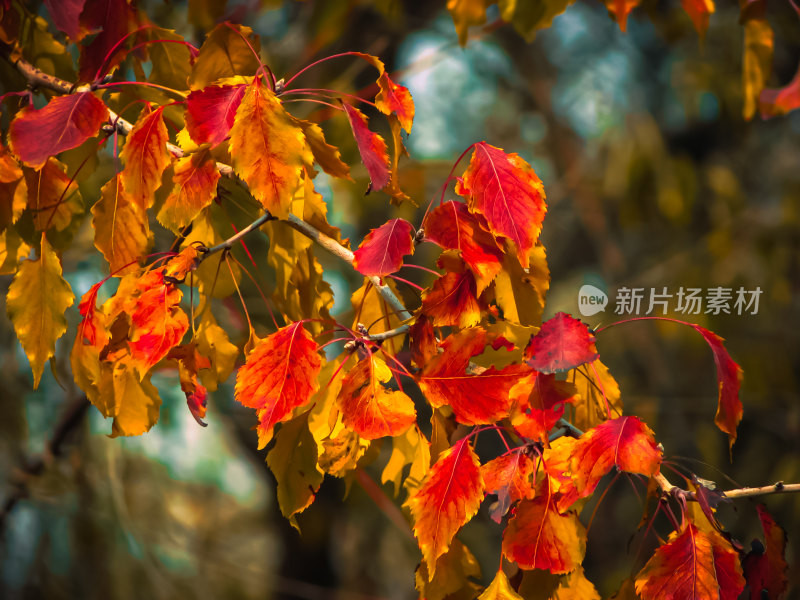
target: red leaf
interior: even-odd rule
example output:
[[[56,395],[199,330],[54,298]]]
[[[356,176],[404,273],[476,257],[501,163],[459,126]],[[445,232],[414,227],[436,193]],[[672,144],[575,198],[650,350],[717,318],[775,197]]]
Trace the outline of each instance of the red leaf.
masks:
[[[503,253],[492,235],[487,231],[485,222],[481,216],[470,213],[463,202],[448,201],[431,212],[424,222],[425,238],[446,249],[457,250],[465,263],[475,275],[480,291],[484,289],[502,269]]]
[[[433,328],[431,323],[424,315],[420,315],[411,327],[409,331],[410,341],[410,349],[412,356],[412,360],[419,368],[423,368],[437,353],[437,344]]]
[[[401,125],[406,132],[410,132],[412,127],[415,110],[414,102],[408,89],[401,85],[394,83],[385,72],[380,75],[377,81],[380,91],[376,97],[376,105],[379,110],[387,115],[395,113]]]
[[[103,348],[109,340],[109,336],[105,326],[105,321],[103,313],[97,309],[96,304],[98,292],[104,281],[100,282],[92,286],[82,297],[79,304],[79,313],[83,318],[78,327],[78,338],[81,344],[95,347],[98,351],[103,349]]]
[[[506,415],[509,408],[509,390],[525,374],[530,372],[529,366],[521,365],[510,365],[498,371],[493,367],[478,374],[466,374],[470,358],[483,352],[486,342],[486,334],[482,328],[473,328],[449,336],[442,344],[443,352],[435,356],[427,364],[418,379],[421,389],[432,406],[439,407],[446,404],[452,407],[458,422],[469,425],[493,423]]]
[[[684,10],[692,20],[697,31],[701,38],[704,36],[708,27],[710,14],[714,12],[715,8],[713,0],[682,0],[682,5]]]
[[[430,318],[435,327],[452,326],[462,328],[476,325],[480,320],[480,314],[483,307],[477,296],[477,288],[474,276],[468,271],[460,273],[449,272],[435,281],[431,289],[425,290],[422,295],[422,312]]]
[[[740,384],[744,373],[737,363],[733,361],[723,344],[724,339],[712,332],[698,325],[690,324],[701,334],[712,349],[717,370],[717,377],[719,390],[718,405],[715,421],[719,429],[728,434],[731,449],[737,437],[736,429],[742,418],[743,410],[739,395]]]
[[[136,28],[137,12],[126,0],[86,0],[86,4],[81,15],[81,24],[89,30],[103,29],[88,45],[81,48],[79,77],[81,81],[89,82],[94,80],[97,75],[101,76],[109,72],[122,61],[125,55],[126,43],[121,43],[117,46],[118,42],[131,31]]]
[[[49,157],[78,146],[97,133],[100,127],[108,118],[108,111],[104,103],[94,96],[92,92],[88,91],[54,98],[42,109],[27,108],[20,112],[11,123],[9,133],[9,146],[16,156],[24,163],[36,169],[41,168]]]
[[[496,494],[498,498],[497,506],[490,510],[490,515],[494,521],[499,523],[509,509],[511,505],[524,498],[532,499],[535,495],[531,480],[535,470],[535,463],[522,449],[498,457],[481,466],[481,472],[485,485],[485,493],[490,494]]]
[[[499,148],[481,142],[474,145],[474,151],[468,168],[456,187],[456,192],[468,199],[470,211],[484,216],[493,234],[506,237],[514,243],[519,261],[523,268],[529,268],[529,253],[537,241],[546,210],[545,193],[541,181],[527,162],[516,154],[507,154]]]
[[[771,117],[783,115],[800,107],[800,67],[791,81],[784,87],[775,89],[769,88],[762,90],[759,99],[759,108],[762,118],[766,119]]]
[[[208,424],[202,420],[205,418],[207,406],[207,389],[198,383],[193,392],[186,392],[187,401],[187,405],[193,417],[198,424],[204,427]]]
[[[72,41],[77,41],[82,37],[79,18],[85,4],[86,0],[44,0],[44,3],[47,8],[53,22],[57,28],[68,35]]]
[[[170,154],[166,147],[168,133],[163,118],[164,107],[160,107],[153,111],[144,110],[126,138],[126,142],[120,155],[126,166],[120,174],[123,187],[128,196],[146,210],[152,206],[156,189],[160,187],[162,173],[170,163]]]
[[[662,450],[658,448],[652,431],[635,416],[626,416],[604,422],[585,433],[573,446],[570,458],[570,473],[580,497],[586,497],[592,494],[601,478],[613,467],[626,472],[642,474],[649,477],[659,472],[662,455]]]
[[[655,553],[636,577],[635,588],[642,600],[690,599],[695,600],[736,600],[744,587],[738,554],[725,539],[713,532],[706,533],[700,530],[692,523],[688,523],[680,533],[674,531],[668,542],[657,549]]]
[[[343,107],[350,123],[359,152],[370,178],[370,183],[367,192],[374,190],[382,190],[388,183],[390,178],[389,165],[389,160],[386,149],[386,145],[382,137],[368,129],[367,118],[362,112],[345,103]]]
[[[191,92],[186,101],[185,125],[190,135],[197,144],[210,143],[212,146],[218,144],[227,138],[234,122],[235,115],[246,89],[245,84],[231,86],[211,86]]]
[[[533,336],[525,350],[526,361],[536,370],[546,373],[566,371],[586,363],[592,362],[599,357],[594,343],[596,339],[589,331],[585,324],[565,313],[560,312],[543,323],[539,332]]]
[[[323,362],[317,351],[317,345],[299,321],[295,322],[258,341],[247,357],[245,365],[240,368],[237,374],[235,389],[235,397],[238,402],[258,411],[259,423],[259,448],[263,448],[271,438],[274,425],[291,418],[294,409],[305,404],[319,387],[317,378]]]
[[[345,375],[337,400],[344,424],[365,439],[371,440],[386,436],[396,436],[405,432],[416,421],[416,413],[413,402],[404,392],[388,389],[383,386],[391,377],[391,371],[385,363],[372,354],[361,361]]]
[[[439,459],[431,468],[422,486],[407,501],[414,523],[414,532],[428,570],[429,579],[433,578],[435,572],[437,559],[446,553],[455,535],[477,512],[484,494],[484,485],[481,475],[479,460],[470,446],[466,437],[441,454]]]
[[[404,255],[412,254],[414,250],[413,240],[414,228],[409,222],[403,219],[393,219],[378,228],[370,231],[354,254],[353,267],[364,275],[382,277],[398,271],[402,265]]]
[[[564,411],[564,404],[574,401],[577,392],[575,386],[566,382],[556,381],[555,375],[532,371],[517,382],[510,391],[510,399],[515,405],[511,412],[511,422],[516,432],[523,437],[536,441],[543,441],[549,432],[563,415]]]
[[[543,569],[555,574],[569,573],[579,566],[585,553],[585,531],[575,512],[560,514],[557,509],[554,497],[546,478],[538,488],[534,500],[522,500],[514,510],[514,515],[510,520],[504,532],[502,546],[504,555],[510,560],[515,561],[523,569]]]
[[[759,543],[753,542],[753,548],[744,559],[744,572],[750,591],[750,600],[759,600],[764,597],[776,599],[781,597],[788,587],[787,572],[788,566],[785,559],[786,539],[786,533],[774,520],[763,505],[759,504],[757,508],[765,539],[766,549]]]

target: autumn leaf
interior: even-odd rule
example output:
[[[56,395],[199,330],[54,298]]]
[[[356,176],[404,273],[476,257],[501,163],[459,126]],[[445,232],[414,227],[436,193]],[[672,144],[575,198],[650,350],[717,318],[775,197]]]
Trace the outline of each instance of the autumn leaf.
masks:
[[[276,436],[276,443],[267,456],[267,464],[277,480],[277,492],[278,504],[281,512],[299,532],[295,515],[301,512],[313,503],[316,494],[325,476],[317,465],[317,445],[308,427],[309,410],[282,426]],[[293,324],[284,329],[295,327],[303,328],[298,324]]]
[[[764,597],[779,599],[788,587],[787,571],[788,567],[785,557],[787,538],[786,533],[775,521],[763,505],[759,503],[756,507],[764,534],[765,546],[755,540],[752,544],[753,548],[745,557],[743,565],[745,578],[750,589],[750,600],[759,600]]]
[[[529,366],[512,364],[498,371],[492,367],[478,374],[468,374],[467,370],[471,357],[481,353],[486,345],[485,331],[481,328],[471,328],[449,336],[441,345],[443,351],[428,361],[418,379],[419,385],[431,405],[437,407],[448,405],[452,407],[458,422],[469,425],[493,423],[506,415],[510,405],[509,390],[522,376],[530,371]]]
[[[585,553],[585,531],[575,512],[559,513],[549,483],[544,479],[533,500],[522,500],[513,511],[513,516],[504,530],[502,546],[504,555],[524,569],[543,569],[555,574],[567,573],[575,569],[581,562]]]
[[[287,218],[293,194],[300,184],[304,166],[313,163],[313,156],[306,142],[303,132],[290,118],[274,93],[257,78],[248,87],[237,110],[233,126],[230,132],[230,149],[236,173],[241,176],[248,185],[252,194],[264,208],[278,218]]]
[[[55,97],[44,107],[39,110],[29,107],[19,112],[11,123],[8,137],[9,147],[20,161],[34,169],[40,169],[50,157],[76,147],[97,134],[100,127],[108,118],[108,111],[104,103],[91,92],[87,91],[78,93]]]
[[[218,170],[214,159],[209,150],[201,150],[178,160],[175,166],[173,178],[174,187],[157,214],[158,221],[165,226],[175,231],[182,229],[195,219],[204,208],[211,204],[217,192],[217,183],[221,176]]]
[[[744,579],[741,572],[738,553],[732,548],[729,542],[717,534],[700,531],[693,523],[687,523],[680,532],[673,532],[667,543],[659,547],[635,579],[635,588],[642,600],[673,599],[735,600],[744,588]],[[669,595],[664,595],[665,590],[669,590]]]
[[[334,146],[327,143],[322,130],[318,124],[308,121],[296,118],[290,115],[294,123],[298,125],[302,130],[305,136],[316,163],[328,174],[334,177],[351,180],[349,166],[342,161],[339,149]]]
[[[737,363],[733,361],[723,344],[724,339],[698,325],[691,324],[704,338],[711,348],[716,366],[719,392],[717,412],[715,418],[715,422],[719,429],[728,434],[729,440],[729,447],[732,448],[737,436],[737,427],[743,416],[743,410],[739,395],[739,391],[743,375],[743,371]]]
[[[23,260],[8,290],[6,301],[6,310],[25,353],[30,363],[33,374],[33,388],[37,389],[47,360],[55,354],[55,341],[64,334],[67,328],[65,313],[66,309],[73,304],[74,298],[70,285],[63,277],[60,259],[43,234],[38,258]]]
[[[420,369],[424,368],[427,364],[438,352],[437,343],[432,324],[424,314],[419,316],[409,330],[410,343],[409,345],[412,356],[412,360]]]
[[[527,162],[516,154],[508,154],[499,148],[480,142],[475,145],[469,166],[456,187],[456,192],[467,199],[470,212],[479,213],[485,218],[493,235],[506,237],[514,244],[519,261],[523,268],[529,268],[529,253],[538,239],[546,210],[545,193],[541,181]]]
[[[211,310],[204,310],[194,339],[197,344],[198,351],[210,360],[211,366],[208,370],[201,370],[198,377],[209,392],[217,389],[219,383],[226,381],[233,371],[239,352],[237,346],[231,343],[225,330],[217,324]]]
[[[531,371],[519,379],[513,386],[509,392],[512,407],[509,414],[512,425],[518,434],[533,441],[545,441],[549,432],[563,415],[565,403],[573,403],[577,391],[574,385],[563,381],[557,381],[554,374],[547,374]]]
[[[206,88],[218,80],[238,76],[244,77],[251,76],[261,67],[257,54],[260,50],[260,43],[259,36],[254,35],[251,28],[242,25],[227,23],[217,23],[215,28],[207,35],[194,62],[189,80],[191,90],[198,90]]]
[[[326,473],[336,477],[343,478],[358,467],[358,462],[370,447],[370,441],[360,436],[355,432],[343,426],[335,436],[326,438],[322,442],[323,451],[318,460],[319,467]]]
[[[186,99],[186,111],[184,116],[186,127],[191,137],[198,145],[208,143],[213,146],[218,144],[227,138],[234,123],[235,115],[247,88],[243,83],[238,85],[215,85],[191,92]]]
[[[682,5],[684,10],[691,19],[697,32],[703,38],[708,28],[710,14],[715,13],[715,6],[713,0],[682,0]]]
[[[641,0],[604,0],[605,4],[610,16],[617,22],[622,32],[626,32],[628,16],[632,10],[638,6]]]
[[[446,249],[456,250],[475,276],[478,293],[482,292],[501,270],[503,261],[503,253],[494,238],[488,231],[488,227],[481,215],[470,213],[464,203],[449,201],[439,206],[428,214],[423,225],[426,240],[431,241]]]
[[[164,280],[163,276],[159,272],[159,277],[154,278],[151,285],[140,285],[141,294],[136,298],[130,313],[131,324],[129,346],[134,367],[141,377],[167,355],[172,348],[180,343],[189,326],[188,319],[185,313],[180,307],[182,292],[177,286]]]
[[[497,505],[490,510],[490,515],[495,522],[499,523],[512,505],[524,498],[532,499],[535,492],[532,479],[535,471],[535,463],[528,455],[523,448],[500,456],[488,462],[481,466],[481,472],[485,485],[486,494],[496,494],[498,498]]]
[[[128,197],[146,210],[152,206],[156,189],[161,186],[161,177],[164,170],[170,163],[170,154],[166,147],[168,140],[168,134],[163,118],[164,106],[152,111],[144,110],[128,135],[120,156],[126,166],[119,176]]]
[[[68,35],[73,42],[77,42],[83,37],[84,33],[80,24],[79,18],[84,7],[86,0],[44,0],[44,3],[47,8],[53,22],[59,30]]]
[[[619,385],[606,366],[598,359],[586,367],[573,369],[567,375],[567,381],[572,382],[578,391],[578,398],[574,403],[574,411],[573,424],[581,430],[586,431],[605,421],[613,415],[621,415],[623,407]]]
[[[416,427],[410,427],[405,433],[392,438],[392,450],[389,458],[381,474],[381,483],[393,482],[395,497],[399,492],[401,483],[410,495],[422,485],[423,480],[429,469],[431,460],[429,442]],[[407,476],[403,477],[406,465],[410,467]]]
[[[136,8],[125,0],[87,0],[80,18],[81,26],[88,31],[101,31],[88,45],[81,47],[79,77],[81,81],[91,82],[109,72],[121,62],[125,55],[126,49],[125,44],[121,43],[124,37],[137,26],[138,15]]]
[[[491,583],[478,598],[478,600],[523,600],[523,597],[518,594],[511,586],[505,574],[501,568],[496,574]]]
[[[446,553],[457,531],[475,515],[483,498],[484,486],[480,471],[480,462],[469,444],[469,438],[463,438],[442,454],[430,470],[423,485],[406,503],[410,509],[414,523],[414,534],[417,539],[428,570],[429,582],[435,576],[437,558]]]
[[[274,425],[290,418],[294,409],[305,404],[318,388],[317,376],[322,366],[322,360],[317,351],[317,345],[299,321],[291,324],[260,340],[247,357],[245,364],[238,370],[235,388],[235,399],[243,405],[258,410],[258,420],[259,448],[263,448],[271,439]]]
[[[566,371],[587,363],[592,362],[599,357],[594,343],[596,338],[589,331],[585,324],[565,313],[559,312],[553,317],[543,323],[539,332],[533,336],[525,350],[526,361],[536,370],[545,373],[549,373]]]
[[[427,600],[446,600],[471,599],[475,597],[480,588],[472,579],[480,578],[481,570],[478,562],[473,554],[458,538],[454,538],[447,552],[440,557],[437,561],[434,575],[430,578],[425,561],[420,564],[415,573],[415,586],[420,594],[420,598]]]
[[[494,281],[494,301],[502,311],[503,320],[527,326],[540,326],[547,295],[550,285],[550,275],[544,246],[538,243],[531,250],[529,254],[529,268],[523,269],[514,255],[504,254],[502,268],[497,275]]]
[[[163,273],[166,281],[174,283],[184,281],[188,274],[196,269],[199,256],[199,252],[197,247],[193,245],[188,245],[177,254],[173,256],[165,263]]]
[[[344,424],[366,439],[371,440],[386,436],[396,436],[406,431],[416,421],[416,413],[413,402],[406,394],[401,391],[387,389],[383,385],[391,379],[392,374],[385,362],[372,353],[361,361],[345,375],[337,401]]]
[[[43,231],[51,228],[57,231],[64,231],[73,223],[73,219],[84,212],[83,203],[77,185],[66,172],[66,166],[51,156],[39,170],[23,167],[25,183],[20,189],[27,192],[27,207],[33,214],[34,225],[37,231]]]
[[[771,88],[762,90],[759,99],[759,108],[762,118],[769,118],[784,115],[800,107],[800,67],[791,81],[785,86],[781,88]]]
[[[368,128],[368,119],[362,112],[348,104],[342,104],[349,122],[362,160],[367,170],[370,180],[367,192],[382,189],[386,186],[390,179],[389,160],[386,150],[386,144],[382,137]]]
[[[381,112],[387,115],[394,113],[405,131],[409,134],[412,127],[415,110],[414,102],[408,89],[407,88],[392,81],[388,74],[384,72],[379,77],[377,81],[380,90],[375,99],[375,105]]]
[[[354,254],[353,267],[364,275],[382,277],[393,273],[399,270],[403,263],[403,256],[414,253],[414,227],[407,221],[403,219],[392,219],[378,228],[370,231]]]
[[[741,18],[744,29],[744,44],[742,70],[743,96],[743,118],[749,121],[755,114],[759,105],[759,98],[769,78],[772,65],[774,42],[774,33],[766,18],[766,2],[748,2],[745,9],[741,10]]]
[[[489,5],[493,3],[493,0],[448,0],[447,4],[447,8],[452,17],[459,40],[461,46],[465,46],[468,38],[468,31],[470,26],[481,25],[486,22],[486,11]]]
[[[470,271],[449,272],[433,282],[433,286],[422,293],[422,313],[430,318],[434,326],[440,327],[447,326],[453,326],[461,328],[470,327],[479,324],[484,306],[477,296],[477,289],[475,279]]]
[[[137,263],[145,257],[152,240],[152,234],[149,228],[148,218],[145,208],[128,196],[123,188],[120,175],[116,175],[102,187],[102,198],[92,208],[93,219],[92,224],[95,230],[94,244],[101,252],[109,264],[110,273],[117,276],[136,270]]]
[[[570,474],[581,497],[586,497],[593,493],[601,478],[613,467],[625,472],[638,473],[649,477],[659,472],[663,451],[658,447],[653,434],[647,425],[634,416],[626,416],[607,421],[593,428],[580,437],[572,449],[570,459]]]
[[[125,360],[114,363],[110,389],[106,388],[101,390],[101,394],[105,396],[111,395],[113,399],[113,413],[104,416],[113,416],[111,437],[126,436],[137,436],[149,431],[158,420],[161,401],[158,391],[149,380],[149,375],[142,379],[137,375],[133,368]]]

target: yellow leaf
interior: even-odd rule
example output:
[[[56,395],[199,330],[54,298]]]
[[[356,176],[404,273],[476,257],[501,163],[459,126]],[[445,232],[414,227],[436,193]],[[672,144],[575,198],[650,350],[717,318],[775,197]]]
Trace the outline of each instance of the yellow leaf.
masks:
[[[25,167],[24,172],[28,198],[27,206],[33,213],[35,226],[38,232],[51,228],[61,232],[68,227],[76,214],[82,213],[83,207],[77,185],[66,173],[66,166],[55,158],[50,157],[40,170],[35,170]]]
[[[420,592],[420,598],[427,600],[442,600],[446,598],[474,598],[479,588],[470,578],[480,578],[481,571],[477,560],[470,550],[455,537],[447,553],[441,556],[437,561],[434,576],[430,580],[428,573],[427,563],[422,561],[415,574],[416,589]]]
[[[503,312],[503,319],[526,326],[536,326],[540,325],[546,294],[549,288],[550,276],[544,246],[536,245],[529,254],[530,266],[526,273],[513,254],[505,253],[503,267],[496,277],[495,282],[495,296],[497,304]]]
[[[363,324],[368,330],[371,335],[385,332],[400,326],[402,322],[396,313],[366,277],[361,287],[352,294],[351,298],[354,314],[352,329],[357,330],[358,324]],[[406,335],[399,335],[384,341],[382,347],[392,355],[396,355],[402,347]],[[387,279],[386,283],[395,294],[399,296],[398,291],[393,281]]]
[[[552,600],[601,600],[601,597],[592,583],[586,578],[582,565],[564,577],[561,582]]]
[[[257,54],[260,50],[260,42],[258,36],[253,36],[251,28],[240,25],[233,25],[232,29],[225,23],[219,23],[206,38],[194,63],[189,80],[191,90],[201,89],[222,78],[240,76],[252,76],[260,67],[258,58],[253,53],[254,49]],[[248,44],[243,38],[247,38],[253,51]]]
[[[773,31],[767,20],[754,18],[744,22],[743,85],[743,93],[744,99],[743,116],[747,121],[754,116],[758,107],[759,96],[767,81],[771,70],[774,41]]]
[[[303,167],[313,163],[313,157],[301,128],[297,126],[286,112],[275,94],[262,83],[260,79],[255,79],[248,87],[237,111],[233,126],[230,132],[230,150],[235,171],[248,185],[252,194],[264,208],[278,218],[287,218],[293,195],[299,186]]]
[[[551,26],[554,18],[564,12],[568,6],[575,0],[551,0],[539,2],[532,2],[528,0],[499,0],[498,4],[500,9],[502,19],[511,23],[520,35],[528,42],[532,42],[538,30],[546,28]]]
[[[355,432],[345,427],[334,437],[328,438],[322,441],[323,452],[319,457],[319,466],[325,473],[341,478],[357,468],[358,462],[370,446],[370,441],[361,437]]]
[[[394,493],[396,497],[399,492],[401,481],[409,496],[421,487],[422,482],[430,467],[430,446],[427,439],[422,435],[417,427],[411,427],[403,434],[392,438],[392,450],[389,460],[381,473],[381,482],[386,483],[391,481],[394,485]],[[403,483],[403,473],[407,464],[411,467]]]
[[[227,334],[217,323],[210,309],[206,309],[203,314],[195,338],[200,355],[207,357],[211,362],[211,369],[201,369],[198,373],[201,382],[208,391],[215,391],[219,384],[227,380],[234,368],[239,352],[237,346],[231,343]]]
[[[459,42],[463,47],[466,43],[468,38],[468,31],[470,26],[480,25],[486,22],[486,11],[489,5],[494,4],[493,0],[448,0],[447,7],[454,22],[455,28],[459,38]]]
[[[116,409],[112,426],[111,437],[140,435],[146,432],[156,423],[158,419],[161,402],[157,389],[150,383],[149,376],[140,382],[135,370],[124,361],[118,361],[113,367],[113,393]]]
[[[622,405],[619,386],[605,365],[599,359],[591,363],[569,371],[567,375],[567,381],[575,384],[580,397],[574,404],[574,416],[571,422],[581,430],[586,431],[608,419],[609,410],[612,419],[622,415]]]
[[[69,285],[62,275],[62,269],[59,257],[48,243],[46,237],[42,236],[39,258],[32,260],[24,260],[9,287],[6,303],[7,312],[32,368],[34,390],[38,387],[47,360],[54,355],[56,340],[65,333],[67,326],[64,314],[75,298]]]
[[[477,600],[524,600],[511,586],[506,575],[501,569],[497,573],[490,585],[484,591]]]
[[[212,202],[217,190],[217,183],[220,178],[220,174],[216,167],[216,163],[207,148],[178,160],[174,170],[173,180],[174,186],[172,191],[165,201],[157,216],[158,221],[166,227],[176,232],[183,228],[196,218],[200,212]]]
[[[295,516],[311,504],[323,479],[323,474],[317,465],[317,445],[308,427],[309,411],[284,424],[275,436],[276,441],[274,446],[267,456],[267,463],[277,481],[277,498],[281,512],[299,532]]]
[[[291,121],[301,128],[305,136],[316,163],[328,174],[335,177],[351,180],[349,166],[341,160],[340,152],[338,148],[327,143],[322,130],[319,125],[310,121],[301,120],[289,115]]]
[[[111,275],[120,276],[136,270],[139,263],[146,255],[152,239],[147,216],[145,209],[129,197],[123,189],[120,176],[117,175],[102,187],[102,198],[92,207],[93,225],[95,232],[95,245],[103,254],[109,264]]]
[[[18,264],[26,257],[30,254],[30,246],[24,242],[20,236],[14,228],[8,228],[0,234],[0,275],[14,274],[17,270]]]

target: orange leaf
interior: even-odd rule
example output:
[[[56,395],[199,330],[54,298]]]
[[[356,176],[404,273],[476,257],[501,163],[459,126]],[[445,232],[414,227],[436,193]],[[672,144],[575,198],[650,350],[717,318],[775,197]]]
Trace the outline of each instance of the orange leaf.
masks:
[[[169,259],[164,268],[164,277],[175,282],[182,282],[190,271],[192,271],[197,267],[198,252],[197,247],[193,245],[189,245],[176,255]]]
[[[370,177],[370,184],[367,191],[380,190],[386,186],[390,179],[389,160],[386,150],[386,144],[382,137],[369,129],[367,117],[359,110],[347,104],[343,104],[344,109],[352,129],[359,153]]]
[[[532,500],[523,500],[517,506],[504,532],[502,546],[504,555],[510,560],[514,561],[523,569],[543,569],[555,574],[569,573],[579,566],[585,553],[585,531],[575,512],[560,514],[548,482],[544,480],[537,490],[536,497]]]
[[[631,11],[639,5],[641,0],[603,0],[609,13],[619,25],[621,31],[625,33],[627,26],[627,19]]]
[[[259,448],[263,448],[271,439],[274,425],[291,418],[294,409],[305,404],[319,387],[316,379],[322,366],[322,360],[317,351],[317,344],[303,327],[301,322],[295,322],[258,341],[247,357],[246,362],[238,371],[235,388],[235,399],[242,404],[258,411]]]
[[[619,470],[634,473],[639,473],[649,477],[659,472],[663,451],[657,446],[653,433],[647,425],[634,416],[627,416],[606,421],[587,432],[574,444],[570,460],[572,477],[582,498],[591,495],[602,477],[614,466]]]
[[[108,118],[108,111],[104,103],[90,91],[55,97],[42,109],[27,108],[19,112],[10,125],[8,141],[12,152],[25,164],[38,170],[50,157],[78,146],[97,133],[100,127]]]
[[[168,135],[163,119],[163,106],[153,111],[143,111],[131,131],[126,138],[126,142],[120,154],[125,166],[120,176],[124,189],[129,197],[145,209],[152,207],[155,190],[161,185],[161,177],[164,170],[170,163],[170,155],[166,147]]]
[[[396,84],[391,80],[387,73],[383,72],[380,76],[377,81],[380,90],[375,99],[376,107],[383,113],[387,115],[395,113],[405,131],[410,133],[412,127],[415,110],[414,102],[408,89],[402,85]]]
[[[573,402],[577,393],[575,386],[569,383],[556,380],[554,374],[547,374],[531,371],[517,382],[510,391],[510,398],[514,406],[511,412],[511,422],[516,432],[523,437],[536,441],[544,441],[548,433],[563,415],[565,403]]]
[[[434,281],[432,288],[425,290],[422,295],[422,312],[430,318],[434,326],[440,327],[447,326],[453,326],[461,328],[470,327],[478,324],[483,306],[477,296],[476,280],[470,271],[460,272],[450,272]]]
[[[345,375],[337,401],[345,425],[367,440],[371,440],[386,436],[396,436],[402,434],[415,422],[416,414],[413,402],[403,391],[388,390],[382,384],[391,379],[391,371],[385,363],[373,354],[361,361]]]
[[[496,494],[498,498],[497,506],[489,512],[494,521],[499,523],[512,505],[523,498],[533,499],[535,491],[532,485],[532,478],[535,468],[534,462],[523,449],[500,456],[481,466],[481,472],[485,485],[486,494]]]
[[[480,142],[475,145],[470,164],[456,187],[456,192],[468,199],[469,210],[484,216],[492,234],[506,237],[515,245],[517,256],[523,268],[529,268],[529,253],[537,241],[546,210],[545,195],[542,183],[529,164],[516,154],[508,154],[499,148]]]
[[[200,212],[204,208],[211,204],[216,194],[217,185],[220,175],[210,151],[206,150],[194,153],[189,156],[179,159],[175,167],[173,179],[174,186],[172,191],[165,201],[157,216],[159,222],[171,229],[178,230],[189,224]]]
[[[498,371],[493,366],[479,374],[467,374],[467,368],[471,357],[483,352],[486,341],[485,331],[481,328],[471,328],[448,337],[442,344],[443,352],[432,358],[426,365],[418,380],[421,389],[432,406],[439,407],[446,404],[452,407],[458,422],[469,425],[493,423],[506,415],[509,408],[509,389],[524,375],[531,371],[526,365],[510,365]]]
[[[426,239],[433,242],[446,249],[456,250],[475,276],[480,292],[492,281],[502,268],[503,254],[480,214],[471,214],[463,202],[448,201],[432,211],[425,220],[424,227]]]
[[[187,316],[180,307],[182,292],[173,284],[164,281],[163,274],[158,277],[139,280],[152,282],[152,285],[139,287],[144,290],[138,297],[130,314],[131,326],[129,346],[134,366],[140,377],[167,355],[172,348],[180,343],[189,326]]]
[[[83,213],[83,208],[77,184],[66,174],[66,166],[51,156],[39,170],[33,170],[27,167],[23,169],[27,191],[27,208],[33,212],[34,225],[38,231],[53,228],[60,232],[67,229],[72,222],[74,216]]]
[[[713,0],[682,0],[682,5],[684,10],[693,21],[694,26],[701,38],[704,36],[708,27],[710,14],[715,13],[715,6]]]
[[[437,559],[446,553],[455,535],[477,512],[483,497],[484,487],[478,459],[468,442],[468,438],[464,438],[442,453],[439,459],[431,468],[421,488],[407,500],[414,522],[414,533],[417,539],[428,570],[429,581],[434,577]]]
[[[302,129],[295,124],[273,92],[262,83],[260,78],[256,78],[248,87],[238,108],[230,134],[230,150],[236,172],[248,185],[252,194],[264,208],[278,218],[284,218],[288,216],[293,195],[301,183],[301,177],[304,166],[313,164],[313,156],[307,144]]]
[[[681,532],[673,532],[667,543],[659,547],[635,579],[635,590],[643,600],[668,600],[672,599],[709,600],[736,600],[745,586],[738,554],[725,539],[713,532],[707,533],[700,530],[692,523],[688,523]]]

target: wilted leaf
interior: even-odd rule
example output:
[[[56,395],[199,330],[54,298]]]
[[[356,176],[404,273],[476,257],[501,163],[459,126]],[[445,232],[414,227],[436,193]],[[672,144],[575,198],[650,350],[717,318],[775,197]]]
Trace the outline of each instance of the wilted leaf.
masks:
[[[468,199],[469,211],[482,214],[494,235],[507,237],[515,246],[517,257],[523,268],[529,268],[529,253],[538,239],[546,210],[545,193],[541,181],[527,162],[516,154],[507,154],[499,148],[480,142],[475,145],[470,164],[456,187],[456,192]]]
[[[362,112],[348,104],[343,104],[343,108],[351,126],[360,155],[369,175],[370,183],[367,192],[374,190],[382,190],[390,180],[389,159],[386,150],[386,144],[382,137],[368,129],[367,118]]]
[[[387,389],[383,384],[390,380],[392,374],[386,363],[373,353],[361,361],[345,375],[337,401],[344,424],[366,439],[371,440],[386,436],[394,436],[402,434],[415,422],[416,414],[413,402],[406,394],[401,391]]]
[[[33,374],[33,389],[38,387],[47,360],[55,354],[55,341],[63,335],[67,327],[65,312],[74,300],[71,287],[63,277],[60,259],[43,234],[38,259],[23,260],[8,290],[6,301],[6,309],[17,336],[30,363]]]
[[[100,127],[108,118],[108,111],[104,103],[90,91],[54,97],[46,106],[38,110],[30,107],[19,112],[10,124],[8,140],[10,149],[25,164],[35,169],[41,168],[50,157],[76,147],[97,134]]]
[[[607,367],[598,359],[586,367],[574,369],[567,375],[567,380],[575,384],[579,397],[574,404],[575,410],[572,421],[575,426],[584,431],[588,430],[600,423],[606,421],[610,415],[622,415],[621,395],[619,386]]]
[[[693,523],[687,523],[682,531],[672,533],[667,543],[659,547],[636,578],[635,585],[636,591],[643,600],[664,599],[663,590],[669,590],[671,598],[714,600],[735,600],[744,588],[744,579],[741,572],[738,554],[725,539],[715,533],[709,534],[702,532]]]
[[[610,16],[617,22],[622,32],[625,32],[627,27],[627,21],[629,13],[640,4],[640,0],[604,0],[605,4]]]
[[[341,160],[339,149],[327,143],[322,130],[318,124],[292,117],[292,120],[302,129],[315,160],[318,165],[328,174],[334,177],[346,179],[351,179],[349,166]]]
[[[354,254],[353,267],[364,275],[381,277],[394,273],[401,268],[403,261],[403,256],[413,253],[414,249],[413,239],[414,233],[414,228],[409,222],[403,219],[392,219],[378,228],[370,231]]]
[[[218,384],[227,380],[234,368],[236,360],[239,354],[239,349],[231,343],[227,334],[217,323],[214,318],[211,310],[204,310],[195,337],[198,350],[202,355],[208,357],[211,362],[210,369],[201,371],[199,377],[204,386],[210,391],[217,390]]]
[[[344,426],[335,437],[330,437],[322,441],[323,453],[319,456],[318,463],[320,468],[326,473],[336,477],[344,477],[350,472],[357,468],[359,461],[370,446],[370,441],[360,436],[355,432]]]
[[[149,381],[149,376],[142,379],[136,374],[135,370],[124,361],[119,361],[114,365],[110,389],[106,387],[101,390],[101,395],[106,396],[110,395],[114,398],[113,405],[113,413],[103,415],[113,418],[111,437],[140,435],[148,431],[158,420],[161,401],[158,391]]]
[[[421,488],[405,502],[410,509],[414,523],[414,533],[418,541],[428,572],[428,581],[432,580],[435,574],[437,559],[447,551],[457,531],[475,515],[483,497],[484,487],[480,471],[480,462],[470,446],[468,438],[463,438],[442,454],[430,470]]]
[[[246,363],[238,370],[234,396],[238,402],[258,411],[259,448],[263,448],[271,439],[274,425],[290,418],[294,409],[305,404],[319,386],[316,378],[322,366],[322,360],[317,351],[317,344],[303,327],[301,322],[294,322],[259,341],[247,357]]]
[[[526,362],[538,371],[545,373],[563,372],[574,368],[583,364],[592,362],[599,357],[594,343],[596,338],[589,331],[585,324],[565,313],[560,312],[543,323],[539,332],[533,336],[525,350]]]

